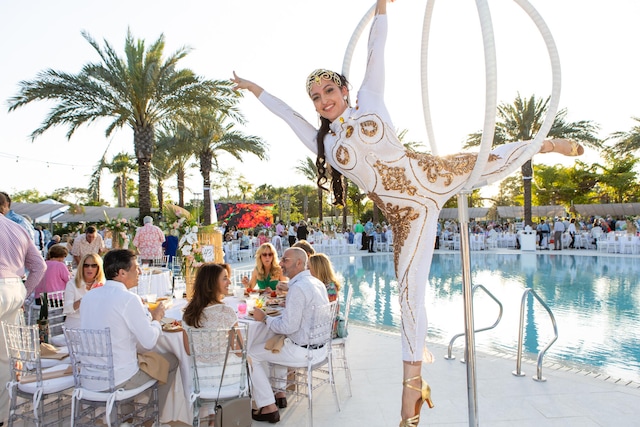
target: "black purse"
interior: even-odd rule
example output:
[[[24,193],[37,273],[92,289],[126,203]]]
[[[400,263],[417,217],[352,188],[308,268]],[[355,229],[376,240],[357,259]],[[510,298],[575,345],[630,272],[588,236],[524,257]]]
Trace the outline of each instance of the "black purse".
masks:
[[[232,328],[230,332],[229,342],[227,348],[220,383],[218,394],[215,406],[215,427],[252,427],[252,419],[251,414],[252,410],[251,401],[251,394],[249,372],[248,366],[246,367],[247,371],[247,384],[249,388],[249,395],[235,398],[219,402],[219,397],[224,377],[227,362],[230,349],[233,345],[234,335],[242,349],[242,343],[236,331]]]

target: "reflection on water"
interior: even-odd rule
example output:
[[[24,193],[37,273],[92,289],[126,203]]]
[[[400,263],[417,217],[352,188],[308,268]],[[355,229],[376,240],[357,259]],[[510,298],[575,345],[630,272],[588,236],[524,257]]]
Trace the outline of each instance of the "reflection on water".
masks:
[[[530,287],[549,305],[557,320],[559,338],[547,353],[546,360],[565,361],[588,365],[616,377],[640,382],[640,287],[640,257],[585,256],[544,254],[498,254],[473,252],[471,256],[472,278],[473,284],[483,284],[504,306],[503,318],[496,328],[476,335],[477,350],[498,351],[515,356],[517,347],[520,306],[524,289]],[[343,275],[345,285],[354,287],[351,319],[373,325],[399,328],[400,322],[397,282],[394,276],[392,255],[363,256],[333,257],[334,267]],[[464,331],[461,267],[460,254],[434,254],[427,299],[430,341],[448,344],[452,336]],[[530,296],[525,304],[525,320],[524,351],[534,355],[552,339],[553,330],[551,322],[544,308]],[[492,299],[479,290],[474,298],[475,329],[484,328],[494,323],[498,314],[498,307]],[[459,338],[454,347],[460,357],[465,338]]]

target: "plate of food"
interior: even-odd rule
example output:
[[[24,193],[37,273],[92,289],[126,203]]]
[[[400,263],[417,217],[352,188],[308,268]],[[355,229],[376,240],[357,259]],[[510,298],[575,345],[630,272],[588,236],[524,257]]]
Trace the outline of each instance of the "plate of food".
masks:
[[[177,320],[173,319],[162,319],[161,323],[162,325],[162,330],[166,332],[179,332],[183,330],[183,328],[181,322]]]
[[[278,316],[281,314],[281,311],[274,308],[266,307],[265,308],[264,306],[263,311],[265,311],[266,315],[271,316],[273,317]],[[251,311],[247,314],[252,317],[253,317],[253,311]]]

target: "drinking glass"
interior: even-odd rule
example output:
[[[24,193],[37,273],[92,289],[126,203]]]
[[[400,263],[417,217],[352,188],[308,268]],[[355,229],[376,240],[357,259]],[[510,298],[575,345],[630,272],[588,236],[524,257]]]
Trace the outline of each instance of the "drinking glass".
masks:
[[[245,301],[241,301],[237,306],[239,316],[240,315],[245,315],[247,311],[247,304]]]

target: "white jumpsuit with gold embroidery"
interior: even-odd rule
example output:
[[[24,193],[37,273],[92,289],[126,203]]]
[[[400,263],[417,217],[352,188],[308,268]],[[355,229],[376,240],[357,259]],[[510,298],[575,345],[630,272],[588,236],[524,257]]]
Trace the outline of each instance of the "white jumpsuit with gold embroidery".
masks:
[[[328,134],[324,140],[327,162],[361,188],[382,211],[392,227],[394,239],[394,258],[399,287],[402,322],[403,361],[421,361],[426,351],[427,319],[425,305],[425,292],[433,254],[438,217],[444,203],[463,188],[475,164],[476,154],[467,153],[441,157],[406,150],[397,138],[384,102],[384,47],[387,31],[387,15],[377,15],[373,22],[369,39],[367,68],[363,84],[358,93],[357,107],[348,109],[330,125],[334,135]],[[317,154],[316,141],[317,129],[282,101],[264,91],[259,98],[267,108],[287,122],[296,134],[311,151]],[[499,173],[508,165],[515,162],[521,164],[528,160],[521,157],[527,145],[524,141],[503,145],[492,151],[481,180],[490,183],[503,177]]]

